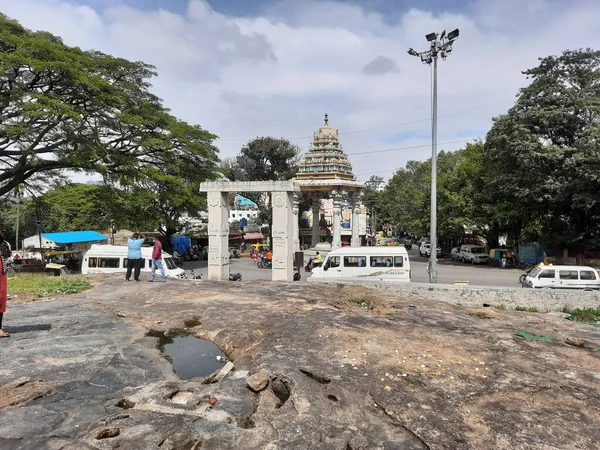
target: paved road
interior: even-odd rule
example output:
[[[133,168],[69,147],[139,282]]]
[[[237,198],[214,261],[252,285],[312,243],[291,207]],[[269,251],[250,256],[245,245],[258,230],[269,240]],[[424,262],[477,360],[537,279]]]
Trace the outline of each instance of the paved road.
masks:
[[[516,269],[501,269],[484,265],[474,266],[467,264],[453,261],[444,258],[439,260],[438,269],[438,284],[453,284],[459,280],[466,280],[471,285],[509,287],[519,287],[518,278],[522,272]],[[249,258],[231,259],[231,272],[241,272],[245,281],[259,280],[271,280],[271,271],[267,269],[259,269]],[[410,251],[410,256],[412,271],[411,277],[413,282],[429,282],[429,277],[427,271],[427,259],[420,257],[416,251]],[[183,265],[187,272],[192,268],[196,274],[201,273],[206,279],[207,273],[207,261],[198,261],[196,262],[188,262]],[[306,281],[308,274],[302,270],[302,281]]]

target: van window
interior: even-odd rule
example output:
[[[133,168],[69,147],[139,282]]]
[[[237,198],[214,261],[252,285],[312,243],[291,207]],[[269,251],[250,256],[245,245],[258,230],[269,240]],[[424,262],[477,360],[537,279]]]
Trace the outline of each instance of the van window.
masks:
[[[370,257],[370,266],[373,267],[392,267],[392,257],[390,256],[378,256],[374,257]]]
[[[366,257],[362,256],[347,256],[345,257],[344,258],[344,266],[347,267],[366,267]]]
[[[336,256],[329,258],[329,267],[334,268],[339,267],[340,265],[340,258],[339,256]]]
[[[559,271],[560,279],[567,280],[577,280],[579,279],[577,270],[561,270]]]
[[[96,268],[97,266],[97,258],[95,257],[92,257],[88,258],[88,267],[92,268]]]
[[[99,264],[101,268],[119,268],[120,259],[118,258],[99,258]]]
[[[555,277],[555,270],[550,270],[546,269],[548,270],[543,270],[541,274],[539,275],[539,279],[554,279]]]
[[[593,271],[589,271],[583,270],[581,271],[580,272],[580,279],[583,280],[596,280],[597,278],[596,273]]]
[[[396,256],[394,259],[394,266],[397,267],[403,267],[404,257],[402,256]]]

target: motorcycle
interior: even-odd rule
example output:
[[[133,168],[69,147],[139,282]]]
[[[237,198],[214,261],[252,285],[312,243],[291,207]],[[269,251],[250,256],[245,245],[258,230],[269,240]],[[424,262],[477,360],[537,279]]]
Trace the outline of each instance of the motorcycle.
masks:
[[[240,258],[240,253],[237,249],[233,249],[229,251],[230,255],[230,258],[236,258],[236,259]]]
[[[322,265],[322,261],[320,262],[316,261],[314,258],[310,258],[308,262],[305,267],[305,271],[309,273],[313,271],[311,270],[316,267],[320,267]]]
[[[528,274],[532,271],[535,266],[533,265],[526,265],[524,268],[525,273],[522,274],[519,279],[519,283],[523,286],[525,286],[525,280]]]
[[[257,260],[257,267],[260,268],[272,268],[272,260],[269,260],[261,258]]]
[[[240,273],[230,273],[229,276],[229,281],[242,281],[242,274]]]

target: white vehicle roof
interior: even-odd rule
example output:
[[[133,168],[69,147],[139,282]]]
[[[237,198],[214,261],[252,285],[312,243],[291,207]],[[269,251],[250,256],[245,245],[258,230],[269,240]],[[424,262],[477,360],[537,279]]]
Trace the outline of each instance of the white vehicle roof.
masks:
[[[587,266],[562,265],[545,265],[543,266],[535,266],[540,268],[541,269],[563,270],[583,270],[598,271],[595,268]]]
[[[128,252],[127,246],[110,245],[96,244],[92,244],[92,245],[85,255],[87,257],[105,257],[109,256],[122,257],[126,257]],[[142,247],[141,249],[143,257],[147,258],[151,258],[153,247]],[[164,259],[166,257],[171,257],[171,255],[163,251],[162,255]]]
[[[362,254],[385,255],[390,255],[396,253],[407,254],[406,249],[402,246],[365,246],[361,247],[345,247],[338,249],[332,251],[328,253],[328,257],[330,255],[351,255],[353,256]]]

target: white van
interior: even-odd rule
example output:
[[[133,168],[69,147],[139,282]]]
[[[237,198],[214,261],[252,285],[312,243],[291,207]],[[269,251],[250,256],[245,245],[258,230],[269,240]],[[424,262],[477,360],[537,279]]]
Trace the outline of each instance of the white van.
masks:
[[[459,253],[459,260],[473,264],[487,264],[489,261],[489,256],[484,247],[476,245],[461,245]]]
[[[368,247],[346,247],[329,252],[321,267],[313,268],[311,278],[320,278],[341,280],[351,278],[372,281],[410,282],[410,263],[407,251],[403,246],[372,246]]]
[[[600,277],[594,268],[583,266],[577,266],[549,265],[547,266],[537,266],[526,276],[523,286],[533,288],[558,289],[571,289],[594,290],[600,289]]]
[[[117,273],[126,272],[128,257],[127,256],[128,251],[127,246],[105,245],[93,244],[90,249],[84,254],[81,270],[82,274]],[[168,277],[178,278],[186,272],[181,268],[177,267],[171,256],[167,253],[163,252],[162,259],[165,272]],[[152,253],[153,247],[142,247],[142,257],[144,261],[141,272],[150,272],[152,265]],[[159,270],[157,276],[161,276]]]

